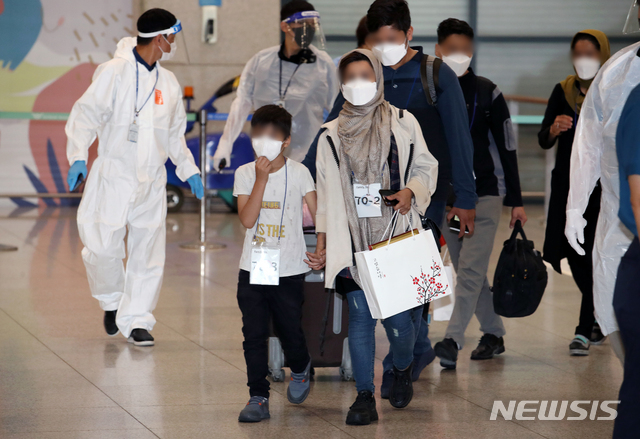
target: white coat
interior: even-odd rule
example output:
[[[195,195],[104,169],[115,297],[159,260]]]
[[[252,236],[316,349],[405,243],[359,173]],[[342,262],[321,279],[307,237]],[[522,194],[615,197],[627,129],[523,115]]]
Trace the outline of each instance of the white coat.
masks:
[[[291,82],[285,95],[285,108],[292,116],[291,144],[287,149],[287,156],[301,163],[324,120],[323,110],[331,111],[338,92],[338,83],[336,69],[333,61],[327,53],[316,48],[312,45],[310,49],[316,56],[316,62],[297,65],[291,62],[281,61],[279,55],[280,45],[259,51],[248,61],[241,75],[236,97],[232,104],[224,130],[214,157],[214,163],[217,169],[220,160],[225,157],[228,166],[233,144],[243,128],[248,116],[251,112],[265,105],[277,103],[280,99],[280,92],[284,93],[290,78]],[[280,63],[283,67],[280,78]]]
[[[353,265],[352,244],[339,169],[327,138],[330,137],[339,157],[341,145],[337,132],[338,128],[338,118],[325,124],[326,129],[319,138],[316,163],[317,169],[317,187],[318,203],[316,217],[316,233],[326,233],[326,255],[325,288],[335,288],[335,278],[343,269]],[[431,195],[435,192],[438,172],[438,163],[428,149],[419,124],[413,115],[405,109],[401,118],[396,107],[392,106],[391,129],[397,143],[401,183],[401,188],[410,188],[414,194],[412,207],[423,216],[431,200]],[[410,216],[413,222],[410,226],[421,228],[420,216],[414,214]],[[404,180],[408,164],[410,167],[407,181]],[[409,153],[413,145],[413,156]]]
[[[118,310],[116,322],[123,335],[128,337],[131,330],[137,328],[151,330],[155,322],[152,311],[155,307],[162,282],[165,258],[166,180],[165,162],[169,156],[177,167],[177,175],[182,181],[199,172],[184,139],[186,120],[180,85],[173,74],[158,64],[152,71],[138,63],[139,87],[138,110],[151,93],[151,97],[140,113],[138,121],[139,132],[137,143],[128,141],[129,128],[134,119],[134,109],[136,97],[136,60],[132,50],[136,44],[136,38],[124,38],[119,42],[114,58],[98,67],[94,75],[92,84],[74,105],[65,129],[68,138],[67,155],[70,165],[79,160],[87,161],[89,148],[97,136],[99,140],[98,155],[88,176],[77,219],[81,239],[85,247],[82,252],[91,291],[104,310]],[[125,256],[124,240],[129,227],[127,268],[125,273],[122,261]],[[157,87],[153,89],[158,72]]]
[[[593,261],[593,292],[596,318],[604,334],[607,335],[618,330],[612,303],[618,266],[632,239],[632,234],[621,222],[618,217],[619,201],[619,175],[615,141],[618,122],[625,102],[629,94],[640,82],[640,58],[638,54],[640,43],[636,43],[621,50],[612,56],[601,68],[590,87],[582,107],[571,155],[570,190],[567,203],[567,228],[575,225],[569,223],[576,212],[581,216],[586,209],[590,195],[599,179],[602,187],[601,204],[592,255]]]

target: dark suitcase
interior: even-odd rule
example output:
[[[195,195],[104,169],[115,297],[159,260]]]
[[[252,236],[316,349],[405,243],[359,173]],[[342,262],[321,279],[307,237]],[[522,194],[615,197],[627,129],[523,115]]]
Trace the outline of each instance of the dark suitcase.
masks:
[[[302,325],[313,367],[339,367],[342,379],[346,381],[354,380],[348,344],[348,311],[341,295],[332,290],[324,290],[324,271],[311,271],[305,278],[303,313]],[[274,381],[283,381],[285,376],[284,369],[286,363],[280,343],[272,328],[269,340],[269,373]],[[315,234],[305,234],[305,238],[309,251],[315,251],[316,238]]]

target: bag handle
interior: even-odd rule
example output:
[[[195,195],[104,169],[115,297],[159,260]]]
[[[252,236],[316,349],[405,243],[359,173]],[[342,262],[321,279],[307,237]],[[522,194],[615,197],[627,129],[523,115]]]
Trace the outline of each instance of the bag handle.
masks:
[[[517,220],[514,226],[514,227],[513,231],[509,240],[510,241],[509,246],[515,248],[516,246],[517,235],[520,234],[525,241],[527,241],[527,238],[523,228],[520,220]]]
[[[389,224],[385,230],[380,240],[380,242],[384,240],[387,233],[391,228],[392,231],[389,236],[387,246],[389,245],[393,237],[395,229],[397,222],[398,216],[403,216],[403,221],[405,225],[405,231],[407,227],[412,232],[412,236],[415,236],[415,233],[412,227],[410,221],[407,219],[407,215],[400,215],[399,211],[395,211]],[[393,229],[391,227],[393,224]]]

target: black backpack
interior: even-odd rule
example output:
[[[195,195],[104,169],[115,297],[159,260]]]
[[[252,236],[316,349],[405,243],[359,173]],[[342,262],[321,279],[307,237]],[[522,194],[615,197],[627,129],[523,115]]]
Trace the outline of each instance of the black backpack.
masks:
[[[506,317],[524,317],[534,313],[541,301],[548,279],[547,270],[539,251],[535,250],[533,242],[527,240],[520,221],[517,221],[511,236],[509,240],[505,241],[495,272],[493,288],[493,297],[494,309],[497,314]],[[522,240],[517,238],[518,233],[522,235]]]

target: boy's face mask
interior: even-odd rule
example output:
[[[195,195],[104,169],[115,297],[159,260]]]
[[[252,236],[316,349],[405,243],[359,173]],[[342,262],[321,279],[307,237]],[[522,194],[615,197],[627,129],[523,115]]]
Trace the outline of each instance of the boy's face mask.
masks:
[[[266,157],[269,161],[273,161],[281,153],[282,149],[283,142],[278,140],[273,139],[266,135],[264,136],[252,138],[252,143],[255,153],[257,157]]]

